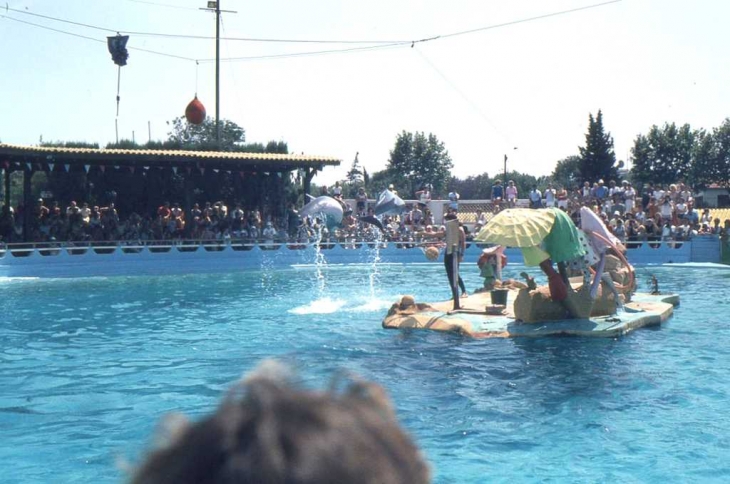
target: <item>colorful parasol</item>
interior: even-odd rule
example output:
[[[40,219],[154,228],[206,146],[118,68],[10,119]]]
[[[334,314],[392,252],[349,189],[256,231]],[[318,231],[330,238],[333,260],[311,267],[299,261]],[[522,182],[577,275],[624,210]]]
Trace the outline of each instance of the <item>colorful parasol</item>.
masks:
[[[530,247],[540,245],[550,232],[555,222],[556,214],[552,210],[544,209],[530,209],[514,208],[504,210],[495,215],[481,230],[475,238],[477,241],[498,244],[510,247]]]

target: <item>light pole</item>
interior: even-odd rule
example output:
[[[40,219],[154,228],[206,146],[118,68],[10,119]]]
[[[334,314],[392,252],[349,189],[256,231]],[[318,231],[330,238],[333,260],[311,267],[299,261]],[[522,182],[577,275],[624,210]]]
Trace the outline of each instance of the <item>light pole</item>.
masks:
[[[220,10],[220,0],[207,1],[207,8],[202,8],[199,10],[205,10],[214,12],[216,15],[216,44],[215,75],[216,95],[215,99],[216,111],[216,139],[219,151],[221,149],[220,114],[220,24],[221,12],[232,13],[238,13],[234,11],[224,10]]]

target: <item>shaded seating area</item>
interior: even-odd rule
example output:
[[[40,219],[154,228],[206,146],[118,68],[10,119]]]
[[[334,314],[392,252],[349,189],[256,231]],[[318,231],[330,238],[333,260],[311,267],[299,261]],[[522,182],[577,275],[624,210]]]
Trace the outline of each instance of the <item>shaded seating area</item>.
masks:
[[[28,242],[38,203],[58,202],[63,207],[73,201],[102,205],[114,204],[122,217],[133,213],[154,216],[158,207],[167,201],[179,203],[188,220],[194,205],[221,199],[232,207],[238,204],[248,210],[257,210],[271,218],[283,218],[288,203],[309,192],[313,176],[327,166],[339,166],[340,160],[333,157],[288,154],[138,149],[107,149],[23,146],[0,143],[0,165],[3,175],[5,211],[11,207],[11,178],[22,172],[22,193],[14,210],[15,226],[22,229],[22,241]],[[53,190],[53,183],[69,188],[66,192],[75,193],[71,199],[60,198]],[[33,178],[44,172],[48,187],[39,188]]]

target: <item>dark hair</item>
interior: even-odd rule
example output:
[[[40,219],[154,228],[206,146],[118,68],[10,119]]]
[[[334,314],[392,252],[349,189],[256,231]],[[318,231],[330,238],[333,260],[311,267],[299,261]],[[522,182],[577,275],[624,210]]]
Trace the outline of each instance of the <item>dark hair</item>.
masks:
[[[152,453],[133,478],[134,484],[153,483],[227,483],[311,484],[318,483],[352,483],[417,484],[430,482],[429,470],[418,449],[399,426],[389,400],[383,388],[374,383],[355,380],[342,393],[307,391],[295,388],[287,378],[260,371],[234,390],[212,416],[184,428],[168,446]]]

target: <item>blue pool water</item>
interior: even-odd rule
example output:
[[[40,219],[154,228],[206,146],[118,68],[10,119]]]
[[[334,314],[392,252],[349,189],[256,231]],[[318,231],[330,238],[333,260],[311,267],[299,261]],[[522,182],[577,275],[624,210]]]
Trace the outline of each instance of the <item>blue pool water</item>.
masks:
[[[322,386],[338,369],[349,369],[386,386],[395,401],[399,417],[429,457],[437,483],[524,482],[727,482],[730,478],[730,329],[728,322],[730,271],[710,268],[666,267],[639,269],[639,281],[646,290],[650,273],[656,274],[664,291],[681,293],[682,305],[662,328],[640,330],[620,339],[563,338],[470,340],[447,334],[382,330],[380,323],[388,307],[402,294],[414,294],[419,301],[445,299],[448,294],[441,265],[306,267],[211,276],[102,278],[55,280],[0,280],[0,455],[2,482],[124,482],[119,462],[138,460],[160,416],[175,409],[197,418],[213,410],[228,385],[265,358],[277,357],[298,368],[307,386]],[[470,291],[481,283],[475,271],[464,276]],[[522,267],[509,265],[507,273],[517,275]]]

